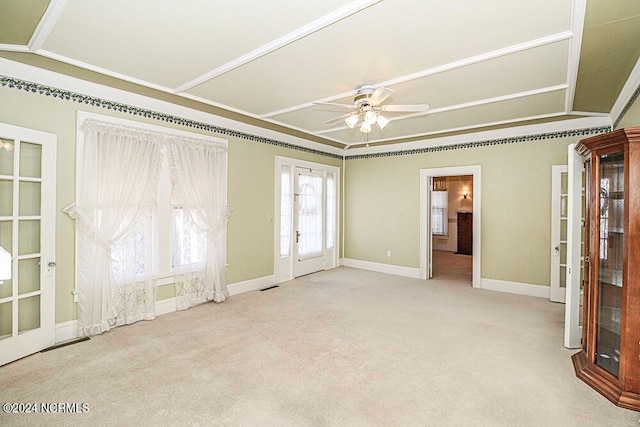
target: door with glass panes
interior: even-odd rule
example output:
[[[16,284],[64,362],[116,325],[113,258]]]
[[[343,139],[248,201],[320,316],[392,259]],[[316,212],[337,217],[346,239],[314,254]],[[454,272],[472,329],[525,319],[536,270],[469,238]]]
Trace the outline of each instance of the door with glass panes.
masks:
[[[0,124],[0,244],[9,263],[8,268],[0,279],[0,366],[48,347],[55,343],[55,187],[56,135],[5,124]]]
[[[325,186],[324,171],[302,168],[295,168],[294,195],[294,277],[296,277],[325,269],[325,257],[324,248],[325,228],[324,190]]]

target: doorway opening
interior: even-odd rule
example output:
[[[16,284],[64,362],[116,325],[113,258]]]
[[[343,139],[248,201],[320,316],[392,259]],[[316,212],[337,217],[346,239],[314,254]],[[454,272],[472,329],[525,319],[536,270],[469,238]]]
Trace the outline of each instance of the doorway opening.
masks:
[[[446,257],[459,256],[451,252],[457,252],[457,238],[458,228],[464,226],[470,228],[471,232],[465,231],[467,239],[470,233],[470,241],[460,242],[467,247],[461,249],[468,253],[464,259],[471,264],[471,283],[474,288],[480,288],[481,272],[481,165],[465,166],[425,169],[420,169],[420,277],[426,280],[434,278],[434,257],[436,264],[446,269]],[[449,200],[449,193],[446,198],[447,204],[446,214],[442,207],[444,203],[444,194],[437,195],[433,199],[434,181],[436,186],[448,185],[449,178],[451,178],[452,198],[459,197],[466,201],[459,204],[453,203],[455,210],[455,221],[449,222],[450,212],[448,208]],[[456,239],[448,239],[449,227],[455,223]],[[447,227],[447,238],[445,243],[443,231],[443,227]],[[464,271],[465,264],[462,260],[459,270]],[[468,185],[466,199],[464,192],[464,185]],[[455,270],[450,270],[449,274],[456,274]],[[435,201],[436,211],[432,209]],[[461,218],[457,218],[460,210]],[[451,269],[458,270],[458,266]],[[434,237],[434,226],[436,233]],[[450,250],[455,247],[455,251]]]
[[[431,194],[431,241],[433,249],[432,262],[432,278],[436,279],[455,280],[459,282],[471,284],[472,280],[473,226],[473,175],[459,175],[457,176],[448,176],[434,177],[432,181]]]

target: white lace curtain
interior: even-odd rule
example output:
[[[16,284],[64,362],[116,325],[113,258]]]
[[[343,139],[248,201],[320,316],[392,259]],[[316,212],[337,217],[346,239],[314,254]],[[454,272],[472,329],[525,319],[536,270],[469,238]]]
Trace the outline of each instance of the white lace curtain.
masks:
[[[184,308],[209,300],[223,301],[227,295],[225,278],[226,240],[226,222],[229,210],[226,206],[226,146],[179,137],[161,132],[151,131],[87,119],[83,124],[84,142],[78,175],[79,189],[77,201],[64,209],[76,222],[77,244],[77,279],[79,335],[86,336],[98,334],[117,326],[155,317],[156,283],[153,277],[153,256],[151,230],[151,213],[157,199],[157,186],[162,167],[162,153],[170,153],[169,162],[177,179],[176,184],[189,209],[193,224],[208,232],[208,259],[206,270],[184,274],[177,278],[178,306]]]
[[[432,191],[432,234],[445,236],[448,235],[448,191],[444,190],[445,191]]]
[[[225,278],[226,258],[226,226],[231,210],[225,205],[227,165],[226,147],[220,144],[202,143],[183,143],[177,141],[169,145],[168,150],[170,166],[177,193],[176,197],[181,203],[186,214],[197,229],[207,234],[207,256],[205,274],[191,273],[180,275],[176,278],[176,300],[178,309],[184,309],[203,302],[213,300],[217,302],[224,301],[228,296]]]

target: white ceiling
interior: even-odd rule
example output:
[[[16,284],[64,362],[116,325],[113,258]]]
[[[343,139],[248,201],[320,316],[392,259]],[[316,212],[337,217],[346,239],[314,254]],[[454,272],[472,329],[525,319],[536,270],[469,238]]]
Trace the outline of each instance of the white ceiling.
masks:
[[[568,115],[589,116],[590,112],[572,112],[585,10],[585,0],[450,0],[325,0],[321,1],[191,0],[183,2],[167,0],[52,0],[29,43],[29,50],[41,55],[290,128],[348,147],[369,142],[392,142],[506,124],[513,125],[536,119],[564,118]],[[387,113],[393,121],[382,131],[375,128],[364,142],[358,129],[348,129],[341,120],[325,126],[327,119],[343,114],[346,110],[313,103],[321,101],[351,103],[357,89],[363,85],[386,86],[395,91],[385,103],[396,104],[429,103],[428,113]]]

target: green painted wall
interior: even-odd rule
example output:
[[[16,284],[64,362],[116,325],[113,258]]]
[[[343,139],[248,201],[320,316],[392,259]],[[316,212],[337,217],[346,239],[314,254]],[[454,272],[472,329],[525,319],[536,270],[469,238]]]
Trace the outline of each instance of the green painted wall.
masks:
[[[550,279],[551,166],[567,163],[567,146],[581,137],[560,138],[474,148],[469,148],[421,154],[376,158],[347,160],[344,175],[346,188],[345,257],[400,266],[419,268],[419,207],[420,169],[472,165],[482,165],[482,252],[481,277],[516,282],[549,286]],[[387,250],[392,250],[392,258],[387,257]]]
[[[274,218],[275,156],[282,156],[342,167],[342,160],[228,136],[215,134],[95,107],[15,89],[0,87],[0,122],[53,133],[58,136],[57,156],[56,247],[56,323],[76,319],[76,313],[71,292],[74,288],[74,222],[61,210],[75,199],[75,170],[76,116],[78,110],[113,116],[201,133],[229,139],[228,203],[234,210],[228,226],[228,266],[227,276],[228,284],[274,274]],[[159,287],[158,299],[174,297],[173,285]]]

